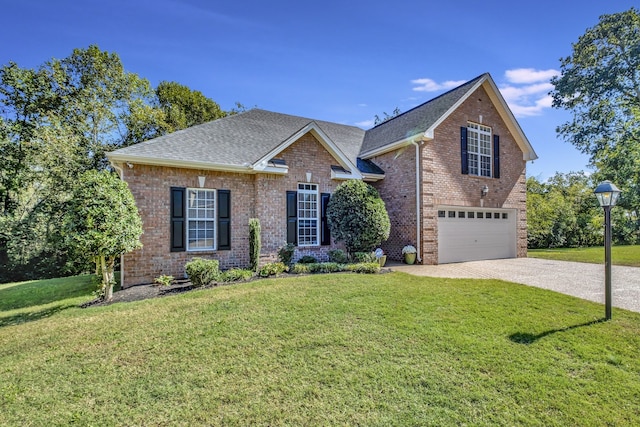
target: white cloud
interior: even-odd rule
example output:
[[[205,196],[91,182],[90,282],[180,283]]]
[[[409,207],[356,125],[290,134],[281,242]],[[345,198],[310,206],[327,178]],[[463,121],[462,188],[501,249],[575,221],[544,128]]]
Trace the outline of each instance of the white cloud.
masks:
[[[365,103],[360,103],[359,102],[358,107],[366,107],[369,106]]]
[[[522,68],[518,69],[508,70],[504,73],[506,78],[510,83],[519,84],[529,84],[539,82],[548,82],[551,78],[560,74],[560,72],[554,69],[544,70],[538,70],[531,68]]]
[[[366,121],[356,122],[355,125],[364,128],[369,128],[373,126],[374,124],[374,120],[364,120]]]
[[[411,83],[418,86],[413,87],[413,91],[426,92],[431,92],[449,89],[451,89],[461,85],[466,81],[447,81],[440,83],[438,83],[431,79],[427,78],[421,78],[417,79],[411,80]]]
[[[560,74],[558,70],[538,70],[530,68],[521,68],[505,71],[505,78],[508,83],[500,86],[500,91],[516,117],[520,118],[524,117],[537,116],[543,114],[544,110],[551,107],[552,103],[552,98],[548,93],[553,90],[553,85],[549,82],[551,78]]]

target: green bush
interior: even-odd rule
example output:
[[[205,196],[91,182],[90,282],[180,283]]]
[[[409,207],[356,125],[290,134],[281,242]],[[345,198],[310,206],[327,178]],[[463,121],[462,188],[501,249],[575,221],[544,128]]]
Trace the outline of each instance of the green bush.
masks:
[[[310,264],[310,269],[312,272],[323,273],[329,273],[338,272],[342,270],[342,266],[340,264],[333,262],[326,262],[320,263]]]
[[[154,283],[157,284],[164,286],[170,286],[174,279],[174,277],[170,275],[162,275],[154,279]]]
[[[338,186],[330,199],[327,210],[327,217],[332,236],[337,241],[344,241],[348,253],[371,251],[382,242],[388,239],[390,231],[390,220],[384,202],[376,189],[360,180],[347,180]]]
[[[305,255],[298,260],[297,263],[308,264],[316,263],[319,261],[314,257],[309,255]]]
[[[259,276],[264,277],[272,276],[273,275],[277,275],[287,271],[287,267],[284,263],[280,262],[274,262],[272,263],[268,263],[263,266],[259,271]]]
[[[208,260],[200,258],[194,258],[185,265],[185,270],[189,279],[194,287],[200,287],[209,285],[212,282],[218,279],[220,273],[219,270],[219,260]]]
[[[360,273],[372,274],[380,272],[380,267],[379,263],[375,262],[376,263],[366,263],[348,264],[344,266],[344,270],[353,272]]]
[[[329,260],[330,262],[334,262],[340,264],[345,264],[349,262],[347,254],[344,251],[340,249],[335,249],[337,250],[332,250],[328,251]]]
[[[343,265],[338,263],[330,262],[325,262],[321,263],[297,263],[292,266],[290,271],[295,274],[323,273],[329,273],[338,272],[343,270]]]
[[[231,269],[221,273],[218,280],[226,283],[231,282],[244,281],[248,280],[253,277],[254,273],[251,269]]]
[[[280,262],[286,265],[290,265],[295,251],[295,245],[291,243],[286,243],[285,245],[278,249],[278,258]]]
[[[353,254],[353,261],[356,263],[370,263],[377,262],[377,259],[374,252],[356,252],[354,253]]]
[[[306,264],[296,263],[291,267],[290,272],[294,274],[306,274],[310,273],[310,267],[314,264]]]
[[[260,256],[261,248],[261,226],[259,220],[255,218],[251,218],[249,221],[249,248],[250,264],[249,268],[253,271],[257,271]]]

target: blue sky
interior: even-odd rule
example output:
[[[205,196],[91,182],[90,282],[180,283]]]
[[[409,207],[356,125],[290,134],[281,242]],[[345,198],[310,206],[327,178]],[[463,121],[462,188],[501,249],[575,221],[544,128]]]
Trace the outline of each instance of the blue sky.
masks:
[[[560,58],[571,54],[571,46],[586,29],[595,25],[602,14],[621,12],[640,5],[635,1],[540,0],[527,2],[452,0],[395,1],[327,0],[320,2],[293,1],[121,0],[28,0],[14,1],[0,0],[4,20],[0,30],[0,63],[16,62],[23,67],[36,67],[50,58],[66,58],[74,48],[96,44],[103,50],[118,53],[126,69],[148,79],[154,86],[162,80],[175,81],[204,93],[228,110],[238,101],[242,105],[369,128],[376,114],[391,113],[397,106],[402,112],[430,99],[456,85],[489,71],[540,157],[528,166],[528,175],[545,179],[557,172],[586,170],[587,157],[556,136],[555,128],[570,117],[567,112],[550,108],[548,79],[560,69]]]

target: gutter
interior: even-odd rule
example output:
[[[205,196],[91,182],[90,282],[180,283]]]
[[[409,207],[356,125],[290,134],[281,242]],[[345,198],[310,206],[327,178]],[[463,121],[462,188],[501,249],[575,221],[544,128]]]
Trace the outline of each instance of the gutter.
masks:
[[[415,167],[416,171],[416,180],[415,178],[416,186],[416,231],[417,261],[422,264],[421,251],[421,209],[420,186],[420,144],[413,139],[410,143],[416,147],[415,155],[416,161]],[[424,141],[421,139],[417,139],[422,143]]]
[[[121,288],[123,288],[124,280],[124,255],[123,253],[120,257],[120,284]],[[124,180],[124,168],[120,166],[117,165],[114,161],[110,160],[110,163],[113,168],[117,171],[119,177],[123,182]]]

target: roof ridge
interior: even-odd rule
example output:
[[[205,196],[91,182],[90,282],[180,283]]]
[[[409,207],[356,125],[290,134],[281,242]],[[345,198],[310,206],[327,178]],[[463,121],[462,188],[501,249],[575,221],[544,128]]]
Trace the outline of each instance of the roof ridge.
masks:
[[[377,128],[411,112],[437,100],[449,94],[454,91],[458,90],[464,86],[472,84],[486,75],[490,73],[486,72],[474,78],[469,80],[464,83],[453,88],[441,94],[407,110],[382,122],[367,130],[368,131]]]

